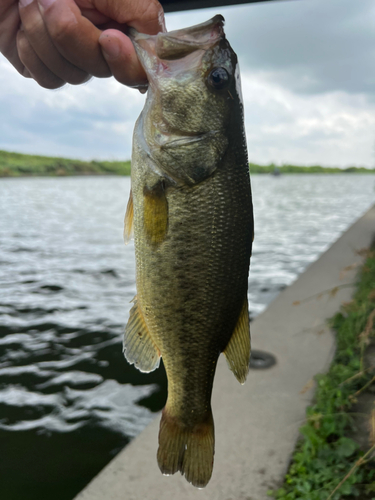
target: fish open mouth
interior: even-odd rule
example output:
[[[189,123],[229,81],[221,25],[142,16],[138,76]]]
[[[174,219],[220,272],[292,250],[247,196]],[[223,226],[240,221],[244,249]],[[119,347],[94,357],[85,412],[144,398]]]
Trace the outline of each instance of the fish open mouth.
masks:
[[[208,21],[195,26],[190,27],[165,33],[161,32],[156,35],[148,35],[139,33],[133,28],[130,29],[128,34],[132,41],[140,61],[146,72],[149,75],[161,61],[174,61],[181,59],[198,50],[205,50],[214,45],[217,41],[225,36],[223,28],[224,24],[224,19],[222,15],[217,15]]]

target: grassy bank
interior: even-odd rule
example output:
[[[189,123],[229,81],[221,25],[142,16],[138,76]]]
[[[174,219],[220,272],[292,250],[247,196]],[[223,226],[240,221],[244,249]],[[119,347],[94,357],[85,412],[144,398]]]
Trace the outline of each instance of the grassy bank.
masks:
[[[273,164],[262,166],[256,164],[250,163],[249,165],[250,169],[250,173],[260,173],[267,174],[274,173],[276,169],[280,174],[301,173],[309,174],[314,173],[327,173],[331,174],[354,173],[363,173],[367,174],[370,173],[375,174],[375,169],[369,169],[362,167],[350,167],[343,169],[333,167],[311,166],[305,166],[287,165],[277,166]]]
[[[374,355],[375,311],[375,251],[368,252],[366,261],[358,277],[357,289],[353,301],[342,305],[342,309],[331,320],[331,326],[336,333],[337,351],[328,373],[316,377],[317,386],[314,404],[307,409],[306,422],[300,429],[301,437],[295,452],[283,486],[277,492],[270,492],[275,499],[282,500],[335,500],[346,499],[375,500],[375,359]],[[364,412],[364,401],[367,406]]]
[[[30,155],[3,151],[0,150],[0,177],[37,176],[55,176],[78,175],[130,175],[130,161],[84,161],[55,157],[50,157]],[[370,173],[375,174],[375,169],[368,169],[355,167],[351,167],[344,169],[315,166],[306,167],[291,165],[284,165],[277,168],[281,174],[295,173]],[[275,172],[275,165],[273,164],[262,166],[250,163],[250,173],[256,173],[269,174]]]
[[[111,162],[107,161],[91,161],[89,162],[65,158],[51,157],[28,155],[3,151],[0,151],[0,177],[37,176],[55,176],[78,175],[101,175],[105,174],[126,175],[130,175],[130,161],[115,161]]]

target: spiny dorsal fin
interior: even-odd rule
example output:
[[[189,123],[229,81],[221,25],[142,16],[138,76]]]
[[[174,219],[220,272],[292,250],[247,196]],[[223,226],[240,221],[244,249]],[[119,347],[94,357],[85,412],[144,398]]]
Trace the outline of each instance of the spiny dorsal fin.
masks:
[[[148,242],[153,245],[158,245],[165,239],[168,227],[168,205],[163,181],[157,183],[154,187],[150,189],[146,187],[144,189],[144,228]]]
[[[133,219],[134,215],[133,200],[132,192],[130,189],[130,193],[124,220],[124,231],[123,235],[125,244],[128,244],[133,235]]]
[[[236,326],[227,346],[224,351],[229,367],[241,384],[245,382],[249,368],[251,346],[250,345],[250,329],[249,324],[248,301],[247,297],[246,297],[239,317]]]
[[[159,366],[160,360],[160,352],[150,335],[139,307],[136,296],[134,302],[125,331],[123,346],[124,353],[126,358],[130,364],[134,364],[136,368],[143,372],[150,372],[154,370]]]

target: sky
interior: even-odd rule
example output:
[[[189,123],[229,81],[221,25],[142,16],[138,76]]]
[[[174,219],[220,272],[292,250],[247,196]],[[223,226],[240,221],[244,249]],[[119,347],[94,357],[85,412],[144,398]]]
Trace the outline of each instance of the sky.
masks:
[[[340,167],[355,166],[375,167],[375,2],[371,0],[282,0],[274,2],[268,2],[166,14],[167,30],[186,27],[205,21],[219,13],[226,18],[225,30],[227,37],[238,56],[241,71],[249,161],[260,164],[283,164],[336,166]],[[0,149],[35,154],[76,158],[117,160],[130,159],[132,135],[135,122],[144,104],[145,96],[120,84],[113,79],[94,79],[81,86],[66,86],[57,90],[47,90],[20,76],[4,57],[0,55]]]

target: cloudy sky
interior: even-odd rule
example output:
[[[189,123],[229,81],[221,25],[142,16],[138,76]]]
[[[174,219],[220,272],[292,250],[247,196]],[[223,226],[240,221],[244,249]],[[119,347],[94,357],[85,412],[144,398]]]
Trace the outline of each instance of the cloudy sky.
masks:
[[[239,57],[245,108],[245,121],[250,161],[262,164],[273,162],[306,165],[317,164],[342,167],[350,165],[375,167],[375,0],[287,0],[230,7],[199,10],[166,15],[167,29],[172,30],[203,22],[219,12],[226,18],[226,34]],[[79,87],[68,86],[52,91],[39,88],[36,83],[22,78],[0,54],[0,149],[29,153],[90,159],[129,159],[131,152],[131,136],[135,121],[143,106],[144,96],[119,84],[113,79],[95,79]]]

